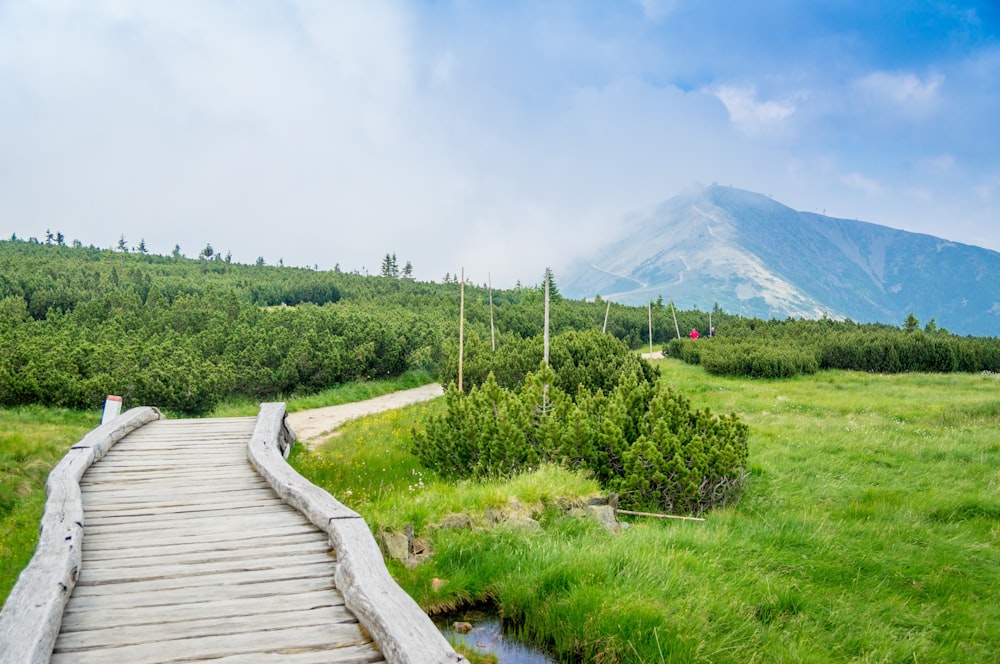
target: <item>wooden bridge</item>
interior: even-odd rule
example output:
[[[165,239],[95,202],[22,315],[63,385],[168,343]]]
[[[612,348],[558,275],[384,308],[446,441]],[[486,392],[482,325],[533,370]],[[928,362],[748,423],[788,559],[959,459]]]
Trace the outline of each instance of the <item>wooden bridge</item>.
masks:
[[[271,662],[412,663],[463,662],[416,604],[389,576],[375,540],[360,516],[302,478],[283,460],[295,436],[286,425],[284,404],[263,404],[258,417],[167,421],[153,408],[133,409],[86,435],[50,473],[38,547],[0,613],[0,664],[30,662]]]

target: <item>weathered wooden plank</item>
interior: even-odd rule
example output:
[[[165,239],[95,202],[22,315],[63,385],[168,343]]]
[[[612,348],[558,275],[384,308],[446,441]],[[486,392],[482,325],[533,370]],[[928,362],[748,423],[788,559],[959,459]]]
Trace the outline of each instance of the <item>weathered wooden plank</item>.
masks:
[[[334,573],[337,563],[331,559],[300,565],[295,568],[271,568],[260,570],[222,572],[212,575],[188,576],[132,581],[115,584],[87,585],[78,583],[74,591],[74,597],[91,597],[101,595],[113,595],[139,593],[170,589],[208,587],[216,588],[227,585],[253,584],[268,581],[313,578],[327,578]]]
[[[204,532],[195,537],[184,533],[161,537],[156,540],[156,546],[164,548],[186,545],[207,545],[237,542],[244,546],[248,545],[247,531],[235,529],[227,531],[214,531]],[[135,544],[135,539],[112,530],[101,533],[88,532],[85,556],[96,551],[129,547]],[[255,528],[253,537],[258,540],[269,538],[293,536],[316,532],[315,527],[307,522]]]
[[[105,610],[121,609],[128,610],[144,607],[169,606],[183,604],[193,604],[245,598],[258,598],[266,600],[268,604],[273,604],[275,597],[281,597],[286,594],[319,591],[334,591],[334,582],[331,576],[323,575],[279,579],[240,585],[176,588],[152,590],[138,594],[112,594],[74,595],[71,602],[67,607],[67,612],[96,612],[102,616]]]
[[[211,616],[199,618],[186,617],[182,622],[161,621],[139,625],[121,625],[76,631],[62,631],[55,644],[54,652],[66,652],[97,648],[108,648],[159,642],[175,639],[181,634],[187,639],[224,635],[237,636],[259,631],[263,628],[268,630],[296,627],[321,627],[326,625],[345,624],[357,625],[357,618],[343,606],[319,606],[312,609],[289,612],[280,607],[273,607],[269,613],[258,612],[225,616]]]
[[[85,497],[87,512],[105,511],[124,508],[136,510],[151,507],[189,506],[213,502],[220,504],[239,501],[266,501],[273,500],[274,496],[258,487],[234,488],[224,491],[193,493],[164,492],[142,494],[138,493],[110,495],[95,494]]]
[[[257,653],[270,653],[299,652],[304,650],[362,645],[369,642],[361,633],[356,624],[334,624],[319,629],[311,626],[270,629],[262,624],[257,631],[243,634],[237,638],[227,635],[215,635],[196,638],[186,638],[180,634],[179,638],[113,648],[78,651],[54,652],[51,660],[52,664],[70,663],[77,664],[105,664],[110,660],[138,664],[174,662],[200,658],[207,659],[223,656],[245,655],[248,662]]]
[[[140,495],[144,493],[171,491],[182,493],[188,491],[204,491],[209,492],[231,490],[241,490],[253,488],[260,488],[263,480],[255,473],[249,476],[236,476],[226,479],[220,479],[207,483],[202,479],[166,478],[149,478],[145,481],[131,482],[122,482],[104,481],[81,485],[83,495],[103,495],[106,491],[109,496],[121,495],[123,500],[128,500],[128,495]],[[170,479],[174,479],[174,484],[170,484]],[[269,492],[271,487],[265,486]]]
[[[226,573],[264,571],[285,565],[290,566],[304,566],[314,564],[337,562],[325,551],[298,552],[258,557],[243,557],[235,559],[191,561],[179,564],[164,564],[141,567],[123,567],[107,565],[82,567],[77,582],[77,587],[96,585],[115,585],[120,586],[127,583],[145,581],[157,581],[183,583],[187,578],[192,580],[202,576],[216,576]],[[218,579],[209,579],[214,583]]]
[[[304,611],[324,607],[339,607],[346,611],[342,596],[328,589],[314,591],[282,594],[279,602],[261,601],[260,597],[245,597],[233,599],[213,599],[205,602],[120,608],[101,608],[99,626],[104,627],[183,622],[183,621],[244,615],[269,615],[276,611]],[[62,633],[94,628],[94,620],[91,611],[74,611],[69,606],[63,616]]]
[[[284,421],[284,404],[262,404],[255,429],[247,450],[248,458],[281,498],[301,511],[312,522],[330,534],[339,563],[335,575],[337,587],[343,593],[346,603],[373,636],[387,660],[396,664],[437,664],[445,662],[466,662],[465,658],[457,654],[413,599],[398,586],[388,573],[380,551],[369,529],[359,515],[341,504],[326,492],[308,482],[285,462],[281,442],[287,438]]]
[[[335,651],[317,651],[294,653],[255,653],[252,661],[256,664],[377,664],[385,662],[381,654],[370,645],[339,648]],[[242,654],[237,656],[217,658],[212,660],[212,664],[246,664],[247,660]]]
[[[50,474],[46,484],[48,497],[40,526],[39,541],[32,559],[19,576],[0,613],[0,660],[3,664],[45,662],[51,652],[65,605],[73,590],[80,565],[83,515],[79,484],[83,472],[104,455],[116,442],[135,429],[162,416],[155,408],[139,408],[130,410],[89,433],[71,449]]]
[[[104,549],[92,550],[89,542],[82,555],[83,565],[94,564],[102,564],[106,561],[114,561],[120,566],[145,564],[143,560],[156,560],[164,563],[184,561],[199,556],[214,556],[220,559],[230,556],[261,556],[280,551],[329,551],[326,535],[313,531],[296,535],[258,539],[251,545],[244,540],[202,542],[185,537],[183,542],[168,546],[159,545],[149,546],[109,547]]]
[[[290,508],[274,497],[258,496],[252,500],[247,500],[206,503],[187,505],[167,505],[145,506],[117,511],[111,510],[93,510],[87,507],[86,525],[128,523],[140,521],[148,523],[153,518],[163,522],[178,520],[185,521],[195,517],[220,517],[237,518],[260,514],[282,513]]]
[[[148,520],[129,521],[95,517],[85,525],[88,535],[92,532],[96,534],[107,532],[141,532],[154,533],[161,530],[189,529],[193,532],[222,530],[252,527],[257,525],[272,526],[292,523],[294,519],[301,518],[299,514],[288,514],[281,508],[248,508],[239,510],[240,514],[230,516],[225,523],[219,523],[219,515],[191,516],[179,519],[164,519],[158,523],[152,523]]]

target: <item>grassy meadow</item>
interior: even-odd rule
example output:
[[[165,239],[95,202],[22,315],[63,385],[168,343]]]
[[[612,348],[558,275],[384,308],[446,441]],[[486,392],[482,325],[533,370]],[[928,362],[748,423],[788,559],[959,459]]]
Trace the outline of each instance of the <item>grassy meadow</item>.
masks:
[[[315,453],[297,452],[292,463],[365,517],[375,531],[414,525],[418,536],[431,538],[434,557],[413,569],[390,563],[399,581],[426,609],[441,611],[479,602],[494,602],[510,626],[565,661],[640,662],[1000,662],[1000,379],[990,374],[909,374],[890,376],[832,370],[782,381],[711,377],[700,368],[663,360],[663,380],[683,391],[697,407],[740,414],[751,427],[749,480],[744,496],[736,505],[709,513],[704,524],[634,517],[630,529],[613,536],[594,523],[565,515],[566,504],[601,491],[592,480],[549,466],[509,481],[442,483],[406,450],[413,429],[433,403],[367,418],[350,425]],[[541,527],[511,526],[487,527],[490,512],[532,513]],[[472,528],[435,528],[450,513],[468,514]]]
[[[59,461],[69,448],[100,423],[101,411],[85,412],[43,407],[21,407],[0,410],[0,604],[7,597],[18,575],[31,558],[38,536],[38,527],[45,501],[45,480],[52,467]]]

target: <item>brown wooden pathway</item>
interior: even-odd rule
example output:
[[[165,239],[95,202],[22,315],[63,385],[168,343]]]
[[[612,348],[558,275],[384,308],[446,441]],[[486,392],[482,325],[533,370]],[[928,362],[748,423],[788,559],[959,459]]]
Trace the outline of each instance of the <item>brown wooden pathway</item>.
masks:
[[[142,426],[118,442],[103,459],[88,469],[80,482],[86,523],[80,577],[64,612],[61,628],[51,662],[167,662],[210,659],[223,662],[379,662],[384,661],[333,585],[336,561],[325,536],[294,509],[284,504],[250,466],[245,451],[257,418],[210,420],[159,420]]]
[[[282,458],[295,437],[286,423],[284,404],[262,404],[259,417],[166,421],[155,408],[138,407],[95,429],[71,449],[50,474],[38,546],[0,611],[0,664],[210,662],[465,664],[411,598],[392,579],[364,519],[297,474]]]

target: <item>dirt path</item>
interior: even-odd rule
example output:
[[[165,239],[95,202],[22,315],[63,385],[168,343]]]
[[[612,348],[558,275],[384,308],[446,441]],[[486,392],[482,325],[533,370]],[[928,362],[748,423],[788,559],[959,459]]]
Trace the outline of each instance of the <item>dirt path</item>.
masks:
[[[442,395],[444,391],[440,384],[436,383],[388,394],[363,401],[296,412],[287,415],[287,421],[296,435],[299,442],[312,449],[323,443],[326,437],[346,422],[363,416],[397,408],[432,399]]]

